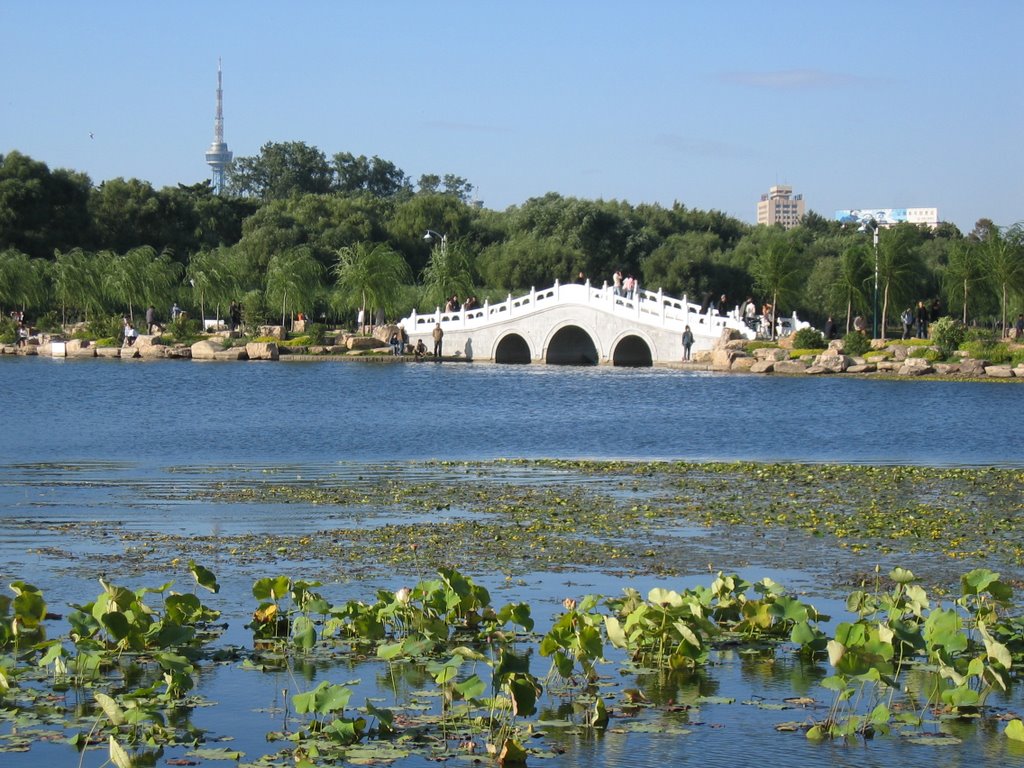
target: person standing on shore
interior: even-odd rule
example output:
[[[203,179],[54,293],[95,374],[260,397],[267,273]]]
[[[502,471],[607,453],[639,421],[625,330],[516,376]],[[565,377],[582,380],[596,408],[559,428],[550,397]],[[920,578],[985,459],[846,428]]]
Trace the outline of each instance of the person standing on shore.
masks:
[[[440,359],[442,355],[442,341],[444,333],[440,323],[437,323],[434,328],[432,334],[434,342],[434,357]]]
[[[688,362],[691,358],[691,348],[694,341],[694,336],[689,326],[687,324],[682,335],[683,355],[682,362]]]
[[[903,331],[901,339],[906,340],[911,338],[914,317],[910,307],[908,306],[901,315],[901,321],[903,325]]]
[[[919,301],[918,303],[916,315],[917,327],[917,339],[926,339],[929,316],[928,310],[923,301]]]

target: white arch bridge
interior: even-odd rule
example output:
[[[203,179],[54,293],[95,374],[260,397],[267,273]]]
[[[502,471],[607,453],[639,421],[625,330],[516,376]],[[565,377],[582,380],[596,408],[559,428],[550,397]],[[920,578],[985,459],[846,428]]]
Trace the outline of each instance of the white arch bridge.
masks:
[[[565,365],[589,365],[604,364],[638,366],[679,362],[682,357],[682,333],[688,325],[694,336],[693,352],[711,349],[726,327],[749,339],[756,335],[740,318],[737,308],[725,316],[700,311],[700,306],[659,292],[640,290],[634,296],[618,295],[607,284],[597,288],[588,283],[556,284],[552,287],[515,297],[509,295],[506,301],[470,309],[420,315],[415,312],[401,321],[413,345],[421,338],[429,350],[433,349],[432,331],[438,324],[443,329],[443,355],[504,363],[542,362]]]

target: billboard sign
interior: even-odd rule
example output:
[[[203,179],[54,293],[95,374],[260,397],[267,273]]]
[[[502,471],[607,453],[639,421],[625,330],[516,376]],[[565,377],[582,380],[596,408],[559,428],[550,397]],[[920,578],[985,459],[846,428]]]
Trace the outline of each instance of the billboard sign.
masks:
[[[873,219],[880,225],[885,226],[909,221],[906,208],[889,208],[883,209],[873,208],[855,209],[837,210],[835,214],[836,220],[843,223],[856,223],[862,225]]]

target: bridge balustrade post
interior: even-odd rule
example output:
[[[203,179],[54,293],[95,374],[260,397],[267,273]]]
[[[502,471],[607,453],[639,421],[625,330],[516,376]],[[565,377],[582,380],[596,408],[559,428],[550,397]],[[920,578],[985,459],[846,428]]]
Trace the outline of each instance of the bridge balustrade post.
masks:
[[[512,294],[508,293],[506,301],[507,313],[510,318],[512,314]]]
[[[560,282],[557,278],[554,283],[554,298],[557,303],[560,299]]]
[[[664,325],[666,317],[665,303],[663,299],[663,291],[660,286],[656,294],[658,303],[660,310],[660,317],[662,325]]]

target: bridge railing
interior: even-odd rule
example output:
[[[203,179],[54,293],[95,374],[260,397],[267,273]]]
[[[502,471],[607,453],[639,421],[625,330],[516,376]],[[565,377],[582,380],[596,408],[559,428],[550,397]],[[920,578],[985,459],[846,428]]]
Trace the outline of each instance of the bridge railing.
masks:
[[[509,293],[506,300],[492,304],[486,300],[482,306],[464,310],[443,311],[439,306],[433,313],[420,315],[415,310],[401,322],[409,333],[427,333],[439,323],[443,330],[459,330],[476,328],[521,317],[560,304],[580,304],[596,306],[608,312],[653,325],[680,330],[688,324],[699,335],[719,335],[724,327],[752,334],[740,318],[738,306],[724,317],[709,311],[702,312],[700,305],[690,302],[685,294],[681,299],[664,294],[660,288],[656,292],[640,288],[629,294],[623,291],[617,292],[605,282],[599,287],[592,285],[588,279],[584,284],[575,283],[561,284],[558,280],[550,287],[539,291],[533,288],[526,294],[516,297]]]

